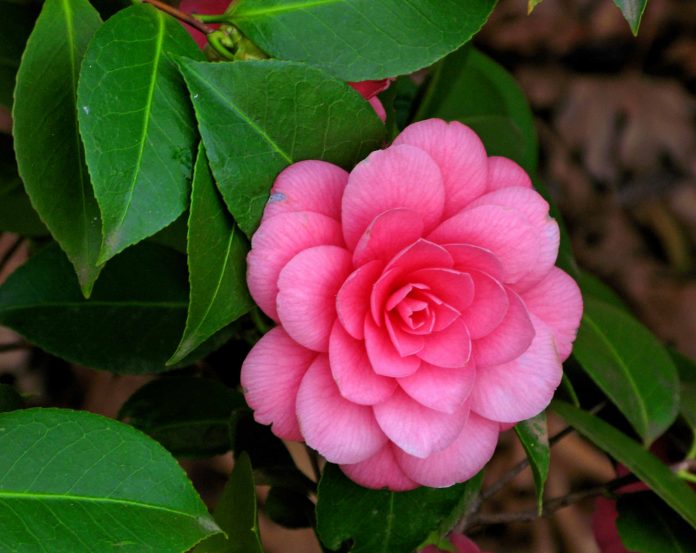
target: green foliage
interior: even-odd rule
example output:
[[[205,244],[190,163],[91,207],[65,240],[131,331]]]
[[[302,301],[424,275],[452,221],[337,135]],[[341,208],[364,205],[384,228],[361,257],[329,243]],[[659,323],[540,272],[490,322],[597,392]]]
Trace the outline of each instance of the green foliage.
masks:
[[[11,411],[23,408],[24,403],[21,396],[18,393],[12,386],[0,383],[0,412]]]
[[[10,0],[0,0],[0,12],[2,16],[0,20],[0,106],[12,107],[13,93],[16,74],[20,64],[21,55],[36,18],[36,6],[31,2],[18,2]]]
[[[692,459],[696,458],[696,363],[691,359],[670,348],[669,352],[672,359],[677,367],[680,379],[680,413],[690,428],[692,433],[692,443],[688,458]]]
[[[171,456],[155,442],[126,425],[89,413],[55,409],[29,409],[0,414],[0,513],[3,520],[0,547],[4,551],[18,551],[20,543],[25,551],[58,551],[76,553],[92,553],[96,551],[155,551],[163,553],[183,553],[202,539],[220,532],[183,471]]]
[[[550,454],[546,416],[544,411],[537,416],[517,424],[514,428],[518,438],[523,446],[531,467],[535,485],[537,504],[537,510],[541,515],[543,506],[543,494],[545,483],[548,475],[550,460]]]
[[[647,5],[648,0],[614,0],[614,2],[621,11],[631,28],[632,34],[637,35],[643,14]]]

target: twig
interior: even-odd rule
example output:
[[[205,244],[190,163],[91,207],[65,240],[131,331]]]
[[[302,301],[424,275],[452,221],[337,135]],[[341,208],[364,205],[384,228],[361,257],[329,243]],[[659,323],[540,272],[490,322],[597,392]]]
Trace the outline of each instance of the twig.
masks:
[[[2,272],[6,265],[19,248],[24,240],[24,237],[20,236],[15,239],[15,240],[0,258],[0,272]]]
[[[205,35],[212,33],[214,29],[190,14],[173,7],[158,0],[143,0],[143,2],[149,3],[158,9],[173,16],[174,17],[190,25]]]

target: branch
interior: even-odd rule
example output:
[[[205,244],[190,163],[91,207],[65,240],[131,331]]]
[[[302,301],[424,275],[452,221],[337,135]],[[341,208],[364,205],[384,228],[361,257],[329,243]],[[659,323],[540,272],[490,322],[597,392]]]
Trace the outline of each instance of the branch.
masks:
[[[146,3],[149,3],[158,9],[173,16],[179,20],[188,24],[196,29],[200,32],[206,35],[213,33],[214,29],[190,14],[182,11],[158,0],[142,0]]]

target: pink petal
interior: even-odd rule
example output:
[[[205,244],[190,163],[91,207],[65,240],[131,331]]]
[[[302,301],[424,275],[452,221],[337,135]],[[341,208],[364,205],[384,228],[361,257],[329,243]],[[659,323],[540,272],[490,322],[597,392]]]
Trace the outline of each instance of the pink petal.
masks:
[[[351,173],[343,196],[342,209],[342,217],[344,236],[349,247],[353,249],[364,232],[376,216],[387,210],[405,208],[421,213],[426,231],[431,230],[441,218],[444,200],[444,193],[440,171],[435,162],[424,151],[408,146],[393,146],[385,150],[375,151],[355,167]]]
[[[337,320],[331,334],[329,349],[329,357],[331,372],[341,394],[346,399],[361,405],[373,405],[389,398],[396,388],[396,380],[375,374],[367,356],[364,343],[351,337]]]
[[[315,351],[328,351],[329,338],[336,316],[336,295],[351,270],[351,256],[349,252],[337,246],[316,246],[302,251],[290,260],[281,272],[278,281],[277,311],[282,325],[291,337],[304,346]]]
[[[462,319],[458,319],[445,329],[431,334],[425,337],[424,347],[417,355],[424,361],[439,367],[454,368],[458,368],[465,367],[469,361],[472,348],[471,341],[468,329]]]
[[[241,371],[241,383],[247,403],[254,411],[254,419],[261,424],[272,424],[272,430],[279,438],[298,441],[302,439],[295,412],[295,402],[300,383],[310,365],[316,357],[316,353],[306,349],[291,339],[281,327],[275,327],[262,337],[252,349],[244,361]]]
[[[452,543],[457,549],[457,553],[482,553],[476,543],[471,540],[467,537],[461,534],[452,533],[449,538]]]
[[[472,411],[455,440],[444,450],[434,453],[426,458],[419,458],[397,450],[396,455],[397,461],[406,474],[415,481],[422,485],[433,487],[444,488],[469,479],[485,466],[492,456],[498,441],[498,424],[479,416]]]
[[[490,191],[508,187],[517,187],[532,188],[532,181],[524,169],[515,162],[505,157],[491,156],[488,160],[488,181],[487,190]]]
[[[488,178],[488,162],[484,146],[478,136],[468,127],[458,122],[447,123],[439,119],[431,119],[409,125],[394,141],[394,145],[407,144],[423,149],[436,161],[442,172],[445,190],[445,202],[444,217],[449,217],[458,212],[474,199],[484,192]]]
[[[475,382],[475,367],[471,364],[463,369],[457,370],[444,369],[424,362],[417,372],[410,376],[398,379],[399,386],[412,398],[422,405],[429,408],[447,413],[453,413],[460,407],[468,397]]]
[[[374,489],[386,488],[393,491],[407,491],[419,486],[406,476],[398,465],[394,456],[392,444],[389,443],[373,456],[359,463],[341,466],[342,471],[352,480],[362,486]]]
[[[371,260],[381,260],[386,263],[390,260],[399,252],[422,237],[423,227],[422,216],[418,213],[409,209],[392,209],[379,214],[370,224],[360,239],[355,249],[353,259],[354,265],[359,266]]]
[[[492,332],[472,343],[477,366],[482,367],[504,363],[514,360],[529,348],[534,338],[535,332],[527,309],[524,303],[516,293],[509,289],[507,290],[509,306],[506,314],[501,323]]]
[[[305,160],[292,164],[281,172],[276,179],[271,191],[269,200],[264,210],[264,219],[283,213],[299,211],[306,211],[320,213],[340,221],[341,211],[341,200],[348,178],[348,174],[344,169],[327,162],[316,160]]]
[[[251,239],[252,248],[247,257],[247,281],[251,295],[260,308],[271,318],[278,322],[278,316],[276,308],[277,282],[280,272],[290,259],[304,249],[326,244],[338,246],[343,245],[342,233],[339,222],[322,214],[307,212],[295,212],[279,215],[264,221]]]
[[[368,102],[382,122],[386,122],[387,115],[384,106],[378,97],[373,97],[369,99],[368,98]]]
[[[495,278],[499,279],[503,276],[504,270],[501,263],[491,251],[480,247],[466,244],[446,244],[445,247],[454,259],[454,268],[461,271],[466,272],[474,270],[486,273]]]
[[[394,347],[400,356],[404,358],[418,353],[424,348],[424,336],[411,334],[404,331],[396,324],[392,320],[395,315],[388,315],[385,321],[385,325],[390,338]]]
[[[508,294],[506,288],[493,278],[483,272],[471,271],[470,275],[473,281],[475,292],[473,301],[469,307],[461,313],[461,318],[468,327],[472,340],[477,340],[489,334],[501,323],[508,311],[509,307]]]
[[[403,377],[414,373],[421,364],[421,360],[416,356],[401,357],[396,350],[386,329],[378,327],[370,317],[366,317],[364,330],[365,336],[365,346],[369,360],[375,373],[385,376],[394,377]]]
[[[354,271],[345,281],[338,293],[336,299],[336,306],[338,317],[346,330],[352,337],[360,340],[364,339],[364,322],[369,310],[371,293],[373,285],[381,273],[383,265],[380,261],[371,261]]]
[[[514,289],[520,293],[537,284],[540,280],[544,278],[555,264],[557,259],[560,243],[560,230],[555,220],[549,220],[540,232],[540,242],[538,248],[538,257],[536,262],[525,275],[513,284]]]
[[[582,315],[583,307],[582,297],[578,286],[572,278],[560,269],[553,267],[544,279],[523,294],[523,299],[530,313],[540,318],[550,329],[556,341],[556,346],[562,362],[570,355],[572,344],[575,339]]]
[[[474,285],[470,274],[452,269],[438,268],[431,269],[424,269],[413,272],[410,277],[412,281],[426,284],[434,295],[461,313],[471,304],[474,296]]]
[[[469,244],[490,250],[498,258],[505,270],[505,282],[515,282],[527,273],[536,261],[538,256],[539,238],[537,231],[522,214],[508,208],[490,205],[486,205],[465,210],[443,222],[427,239],[442,244]]]
[[[378,94],[388,89],[393,79],[389,78],[386,79],[361,81],[357,82],[348,82],[347,84],[357,91],[363,98],[368,99],[372,98]]]
[[[355,404],[342,397],[332,377],[327,354],[320,354],[308,369],[300,385],[297,397],[297,415],[302,433],[307,444],[315,449],[329,461],[335,463],[357,463],[374,455],[386,444],[387,438],[376,423],[372,408]]]
[[[535,416],[548,406],[562,378],[562,367],[551,331],[541,320],[532,315],[536,335],[529,349],[516,359],[508,363],[487,367],[479,367],[477,371],[477,381],[469,399],[472,410],[492,420],[500,422],[517,422]]]
[[[453,413],[445,413],[425,407],[404,393],[401,389],[397,389],[389,399],[373,407],[375,417],[379,425],[391,441],[402,450],[417,457],[426,458],[434,452],[443,450],[456,438],[466,420],[469,409],[468,403],[463,405]]]

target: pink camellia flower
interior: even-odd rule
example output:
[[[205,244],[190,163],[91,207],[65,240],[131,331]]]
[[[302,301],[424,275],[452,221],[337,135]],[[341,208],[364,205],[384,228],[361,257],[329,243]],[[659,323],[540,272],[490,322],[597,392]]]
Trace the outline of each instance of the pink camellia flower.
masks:
[[[405,490],[419,486],[444,487],[469,479],[490,459],[496,445],[501,423],[514,423],[536,415],[548,405],[562,377],[562,361],[569,356],[583,305],[577,284],[555,265],[559,242],[559,227],[548,215],[549,206],[532,188],[529,177],[517,164],[503,157],[488,157],[478,135],[461,123],[433,119],[409,125],[388,148],[371,154],[350,172],[320,160],[294,163],[278,176],[248,257],[248,284],[254,300],[278,324],[256,344],[242,366],[242,387],[258,422],[271,425],[277,437],[304,441],[363,487]]]
[[[451,533],[448,538],[456,549],[456,553],[482,553],[478,546],[474,542],[464,535],[456,533]],[[429,546],[423,549],[422,549],[420,553],[446,553],[446,552],[433,546]]]

